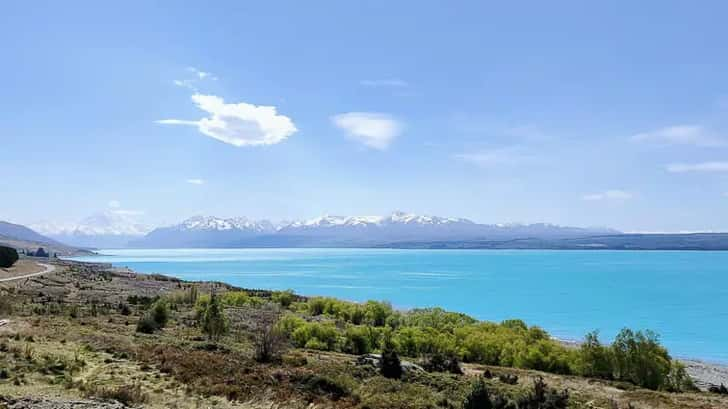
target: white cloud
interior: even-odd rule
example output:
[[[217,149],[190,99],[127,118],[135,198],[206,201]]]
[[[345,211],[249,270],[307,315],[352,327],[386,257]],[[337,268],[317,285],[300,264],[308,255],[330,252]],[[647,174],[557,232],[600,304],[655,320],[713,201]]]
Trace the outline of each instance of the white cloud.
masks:
[[[521,147],[507,147],[481,151],[472,153],[467,153],[457,154],[453,156],[454,158],[483,167],[506,166],[515,166],[535,162],[535,157],[524,153]]]
[[[360,80],[360,85],[364,86],[373,87],[407,87],[409,84],[405,81],[400,79],[393,78],[389,79],[365,80]]]
[[[110,200],[108,203],[108,207],[111,208],[119,208],[121,207],[121,203],[117,200]]]
[[[633,198],[633,194],[629,192],[622,190],[606,190],[606,191],[584,195],[581,199],[588,201],[614,200],[618,200],[620,201],[627,200]]]
[[[296,132],[297,128],[289,117],[277,114],[276,108],[272,106],[258,106],[246,103],[226,103],[222,98],[212,95],[193,94],[191,98],[198,108],[211,115],[198,120],[167,119],[156,121],[160,124],[196,126],[201,133],[226,143],[239,147],[277,144],[283,141]]]
[[[670,144],[691,145],[707,147],[725,146],[728,141],[718,137],[699,125],[677,125],[637,134],[632,136],[632,140],[643,142],[650,142],[666,144]]]
[[[380,150],[386,150],[394,139],[401,134],[404,127],[400,122],[388,114],[363,112],[350,112],[333,116],[332,115],[331,119],[335,126],[345,131],[349,137],[369,147]]]
[[[205,181],[204,179],[197,178],[193,178],[191,179],[187,179],[186,182],[190,184],[197,185],[202,185],[206,182]]]
[[[691,163],[693,164],[679,163],[671,164],[667,166],[667,171],[673,173],[700,172],[728,172],[728,162],[722,161],[711,161],[713,162]]]

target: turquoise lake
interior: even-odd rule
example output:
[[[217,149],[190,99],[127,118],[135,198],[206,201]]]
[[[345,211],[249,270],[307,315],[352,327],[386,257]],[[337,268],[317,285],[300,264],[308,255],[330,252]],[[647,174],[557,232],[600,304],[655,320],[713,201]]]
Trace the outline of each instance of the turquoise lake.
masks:
[[[449,310],[463,312],[483,320],[498,321],[509,318],[521,318],[530,325],[541,326],[558,338],[578,340],[588,331],[599,330],[603,340],[610,341],[621,328],[651,329],[659,333],[663,342],[674,356],[728,364],[728,252],[648,251],[400,250],[378,249],[178,249],[146,250],[102,250],[103,256],[78,258],[83,261],[108,262],[146,273],[160,273],[188,280],[216,280],[247,288],[290,289],[305,295],[327,295],[357,301],[372,299],[389,301],[397,308],[440,306]]]

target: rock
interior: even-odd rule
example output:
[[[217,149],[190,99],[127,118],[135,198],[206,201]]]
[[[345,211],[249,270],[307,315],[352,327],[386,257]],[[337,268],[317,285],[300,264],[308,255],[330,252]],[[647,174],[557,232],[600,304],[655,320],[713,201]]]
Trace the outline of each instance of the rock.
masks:
[[[10,398],[0,396],[0,408],[15,409],[127,409],[128,407],[118,402],[108,402],[85,400],[53,400],[33,398]]]
[[[371,366],[378,369],[381,368],[381,362],[382,358],[380,354],[366,354],[358,357],[356,363],[361,366]],[[401,361],[401,366],[404,372],[410,373],[421,372],[426,372],[421,366],[408,361]]]

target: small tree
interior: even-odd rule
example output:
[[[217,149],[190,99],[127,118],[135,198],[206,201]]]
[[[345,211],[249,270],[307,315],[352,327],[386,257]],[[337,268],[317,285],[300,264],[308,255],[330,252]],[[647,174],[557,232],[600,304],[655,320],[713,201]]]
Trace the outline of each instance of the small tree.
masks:
[[[401,365],[401,363],[390,335],[385,336],[381,359],[381,373],[385,378],[397,379],[401,378],[403,371]]]
[[[153,304],[150,310],[150,315],[153,320],[157,325],[158,328],[164,328],[169,320],[169,308],[166,301],[160,299]]]
[[[480,376],[477,381],[473,384],[472,388],[466,397],[463,403],[463,409],[489,409],[493,408],[493,404],[491,400],[489,391],[487,389],[484,379]]]
[[[285,332],[277,325],[277,320],[273,323],[267,323],[260,328],[255,339],[255,360],[263,363],[280,361],[282,353],[287,348],[287,341]]]
[[[614,371],[613,359],[611,349],[602,345],[598,338],[598,332],[596,331],[586,334],[584,342],[581,345],[579,351],[579,371],[582,376],[590,377],[594,377],[606,379],[612,379]]]
[[[17,251],[13,248],[2,246],[0,246],[0,267],[5,268],[9,268],[17,261],[19,257]]]
[[[214,342],[228,331],[227,321],[221,308],[217,298],[213,292],[202,316],[202,329],[205,334],[207,334],[209,339]]]

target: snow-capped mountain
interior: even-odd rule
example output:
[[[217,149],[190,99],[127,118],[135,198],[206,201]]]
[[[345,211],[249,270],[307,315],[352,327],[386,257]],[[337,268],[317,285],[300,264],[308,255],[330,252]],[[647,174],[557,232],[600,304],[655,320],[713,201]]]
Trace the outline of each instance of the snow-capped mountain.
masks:
[[[109,211],[90,216],[74,224],[65,224],[49,222],[43,222],[30,225],[33,229],[60,242],[79,247],[95,247],[99,248],[126,247],[130,240],[138,239],[148,233],[151,229],[137,221],[133,216]]]
[[[238,247],[243,243],[252,238],[276,233],[276,227],[269,221],[255,221],[244,218],[222,218],[207,216],[195,216],[173,226],[157,228],[142,238],[131,243],[135,247]]]
[[[306,247],[324,246],[329,247],[379,246],[402,242],[446,241],[483,239],[554,238],[582,237],[597,234],[616,233],[605,229],[584,229],[543,224],[523,225],[490,225],[478,224],[466,219],[419,215],[400,212],[395,212],[386,216],[335,216],[327,215],[307,220],[280,223],[276,225],[266,220],[256,221],[245,218],[224,218],[197,216],[186,220],[177,225],[155,229],[144,237],[131,243],[135,247]]]

